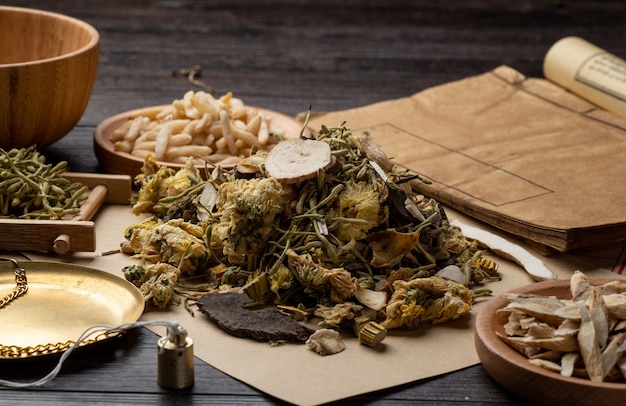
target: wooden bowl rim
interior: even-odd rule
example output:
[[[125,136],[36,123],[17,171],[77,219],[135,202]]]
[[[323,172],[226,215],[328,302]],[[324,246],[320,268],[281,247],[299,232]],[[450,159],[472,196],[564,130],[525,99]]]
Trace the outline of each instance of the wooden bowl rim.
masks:
[[[131,117],[135,117],[148,112],[160,111],[172,104],[152,106],[126,111],[107,118],[100,122],[94,131],[94,148],[99,161],[104,155],[115,156],[118,160],[137,165],[141,168],[145,160],[141,158],[125,152],[115,150],[113,143],[109,140],[108,135]],[[280,112],[254,106],[246,106],[264,113],[270,117],[279,119],[283,121],[291,122],[295,125],[304,126],[297,119]],[[186,164],[161,161],[156,161],[159,165],[169,167],[176,170],[183,168]],[[232,169],[235,164],[221,166],[225,169]],[[109,170],[107,163],[100,161],[100,163],[105,169]],[[305,135],[311,134],[309,130],[305,128]],[[123,173],[134,177],[137,174]],[[204,168],[197,166],[202,172]],[[295,137],[294,135],[288,136],[287,138]]]
[[[523,370],[525,373],[539,375],[547,379],[571,385],[578,385],[595,389],[626,392],[626,383],[606,382],[595,382],[588,379],[576,377],[567,377],[534,365],[529,362],[527,358],[512,348],[504,342],[495,334],[496,328],[503,325],[502,320],[496,314],[497,310],[507,305],[503,294],[489,300],[483,309],[478,314],[475,325],[475,332],[476,340],[481,342],[489,352],[497,357],[500,363],[514,366]],[[538,293],[556,289],[557,291],[566,289],[568,293],[570,280],[552,280],[534,283],[513,289],[509,293]],[[589,278],[591,285],[600,285],[620,278]],[[484,367],[489,371],[491,361],[481,360]],[[567,298],[561,295],[554,294],[560,298]]]
[[[29,8],[9,6],[4,6],[0,5],[0,13],[4,11],[8,11],[26,14],[37,15],[44,15],[48,17],[64,21],[80,27],[89,34],[89,41],[81,47],[73,51],[54,57],[30,61],[4,64],[0,64],[0,68],[10,68],[26,66],[52,62],[71,58],[90,51],[99,45],[100,39],[100,35],[96,28],[84,21],[67,15],[44,10]]]

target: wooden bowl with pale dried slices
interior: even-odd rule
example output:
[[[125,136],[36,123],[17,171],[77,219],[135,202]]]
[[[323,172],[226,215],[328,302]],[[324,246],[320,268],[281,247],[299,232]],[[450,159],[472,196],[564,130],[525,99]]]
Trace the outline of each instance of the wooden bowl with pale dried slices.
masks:
[[[493,379],[510,392],[535,404],[542,405],[568,404],[587,405],[620,404],[626,396],[626,279],[612,279],[588,278],[577,270],[570,280],[556,280],[537,283],[515,289],[504,295],[491,299],[477,316],[475,335],[476,350],[484,367]]]
[[[158,164],[178,170],[184,167],[189,157],[194,157],[194,163],[203,175],[206,164],[210,168],[218,165],[229,170],[255,150],[271,150],[280,140],[298,138],[302,132],[303,124],[290,116],[271,110],[245,105],[241,99],[233,97],[230,92],[218,98],[204,91],[188,91],[183,98],[174,100],[171,104],[143,108],[121,113],[104,120],[96,128],[94,135],[94,149],[97,159],[108,172],[133,176],[138,175],[148,154],[152,156]]]

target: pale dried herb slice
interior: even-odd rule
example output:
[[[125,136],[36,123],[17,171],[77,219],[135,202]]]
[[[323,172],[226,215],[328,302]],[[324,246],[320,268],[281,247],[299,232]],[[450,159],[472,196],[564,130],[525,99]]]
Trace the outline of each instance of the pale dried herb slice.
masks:
[[[273,148],[266,158],[265,167],[267,174],[272,177],[283,183],[295,183],[316,177],[318,170],[323,170],[332,166],[334,161],[329,144],[315,139],[298,138],[283,141]]]
[[[603,368],[600,348],[597,342],[597,337],[593,320],[585,301],[579,301],[578,303],[581,315],[581,323],[579,332],[577,336],[581,355],[584,361],[590,380],[597,382],[602,382],[604,377],[603,372]]]

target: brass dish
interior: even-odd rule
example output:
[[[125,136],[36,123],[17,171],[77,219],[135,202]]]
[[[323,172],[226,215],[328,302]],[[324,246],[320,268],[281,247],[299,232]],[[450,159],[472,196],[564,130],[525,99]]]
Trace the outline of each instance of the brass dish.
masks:
[[[475,342],[477,353],[485,369],[493,379],[510,392],[537,405],[573,404],[580,405],[590,405],[611,404],[626,397],[626,383],[606,382],[594,382],[590,380],[576,377],[566,377],[559,374],[531,364],[527,358],[506,344],[496,335],[496,331],[504,333],[503,325],[508,320],[495,314],[498,309],[505,307],[507,303],[501,295],[490,300],[477,316],[475,328]],[[572,298],[569,288],[570,280],[556,280],[536,283],[512,290],[512,292],[545,296],[555,296],[559,298]],[[592,285],[600,285],[608,282],[612,279],[589,278]]]
[[[19,263],[20,268],[24,269],[28,284],[27,292],[11,301],[0,309],[0,360],[18,358],[4,350],[13,347],[13,354],[20,353],[19,358],[31,358],[63,352],[88,328],[98,324],[117,325],[137,321],[144,310],[144,300],[138,289],[123,278],[98,270],[82,266],[60,263],[25,261]],[[0,262],[0,298],[10,294],[16,288],[15,265],[11,262]],[[118,334],[89,336],[84,345],[90,345]]]
[[[104,120],[96,127],[94,134],[94,148],[95,154],[99,162],[109,173],[127,175],[134,177],[140,173],[145,159],[127,153],[116,150],[110,139],[112,133],[130,118],[142,115],[149,115],[168,107],[168,105],[162,105],[138,109],[125,112],[115,115]],[[300,134],[303,124],[291,117],[282,113],[256,107],[252,107],[261,112],[284,130],[286,138],[297,138]],[[170,167],[176,170],[181,169],[185,165],[177,163],[158,161],[159,165]],[[201,173],[204,173],[204,165],[198,167]],[[222,166],[226,169],[231,169],[234,165]],[[305,135],[310,135],[309,131],[305,131]]]

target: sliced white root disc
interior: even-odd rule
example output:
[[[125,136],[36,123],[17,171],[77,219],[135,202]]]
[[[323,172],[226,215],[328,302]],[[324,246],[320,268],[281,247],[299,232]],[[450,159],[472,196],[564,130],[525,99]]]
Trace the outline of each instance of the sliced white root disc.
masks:
[[[326,142],[309,139],[300,138],[286,140],[279,143],[273,148],[266,158],[265,167],[266,173],[280,182],[285,183],[293,183],[300,182],[315,177],[319,169],[326,169],[331,166],[333,161],[330,147]]]

